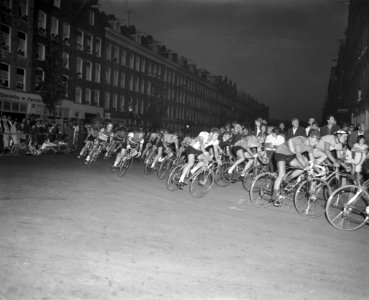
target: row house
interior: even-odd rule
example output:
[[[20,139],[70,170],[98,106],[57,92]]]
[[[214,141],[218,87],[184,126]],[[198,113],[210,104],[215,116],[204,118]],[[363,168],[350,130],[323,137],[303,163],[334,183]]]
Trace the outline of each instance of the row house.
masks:
[[[369,128],[369,1],[365,0],[350,0],[349,9],[348,26],[345,32],[345,39],[341,40],[337,65],[332,68],[329,81],[328,90],[328,97],[323,112],[323,120],[331,113],[335,113],[340,123],[345,122],[356,124],[363,123]]]
[[[103,107],[101,86],[102,78],[102,66],[103,60],[102,55],[104,31],[105,24],[103,15],[98,11],[97,1],[59,0],[36,0],[35,7],[34,38],[33,42],[35,51],[33,57],[34,62],[32,87],[35,92],[40,92],[41,83],[45,80],[45,70],[53,57],[47,55],[53,48],[57,55],[62,57],[62,64],[58,70],[62,82],[65,87],[65,92],[59,104],[56,108],[56,117],[63,118],[91,119],[97,115],[103,116]]]
[[[2,0],[0,3],[0,59],[0,113],[17,117],[23,117],[29,114],[41,114],[43,109],[42,100],[39,94],[33,92],[31,83],[32,73],[32,61],[33,49],[32,45],[34,4],[34,0]]]

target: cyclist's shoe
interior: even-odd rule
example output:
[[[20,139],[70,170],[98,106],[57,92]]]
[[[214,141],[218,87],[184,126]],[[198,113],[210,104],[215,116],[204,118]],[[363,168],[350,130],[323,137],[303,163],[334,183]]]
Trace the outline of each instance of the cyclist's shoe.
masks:
[[[82,156],[81,155],[77,155],[77,157],[79,160]]]
[[[282,200],[281,196],[278,196],[274,201],[274,206],[279,207],[282,205]]]
[[[117,171],[119,168],[118,166],[113,166],[111,169],[111,171],[112,173]]]
[[[178,182],[178,188],[182,190],[184,188],[185,184],[184,182]]]

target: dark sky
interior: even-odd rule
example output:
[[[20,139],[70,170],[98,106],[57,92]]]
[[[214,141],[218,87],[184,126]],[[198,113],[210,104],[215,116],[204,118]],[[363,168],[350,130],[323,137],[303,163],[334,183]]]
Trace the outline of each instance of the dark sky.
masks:
[[[348,6],[342,4],[340,0],[127,0],[100,0],[103,11],[115,14],[116,18],[127,19],[126,7],[132,10],[131,21],[139,31],[153,35],[154,39],[161,42],[169,48],[186,57],[199,66],[215,74],[226,76],[238,85],[239,89],[254,96],[259,101],[268,105],[270,109],[270,117],[276,119],[289,119],[295,116],[304,120],[311,116],[321,119],[321,109],[326,96],[330,68],[335,64],[332,60],[337,58],[338,40],[343,38],[347,23]]]

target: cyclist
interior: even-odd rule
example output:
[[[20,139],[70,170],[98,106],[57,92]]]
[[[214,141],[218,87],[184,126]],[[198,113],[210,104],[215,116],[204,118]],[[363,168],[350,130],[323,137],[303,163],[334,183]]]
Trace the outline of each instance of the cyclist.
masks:
[[[125,157],[126,154],[129,149],[133,149],[131,151],[131,156],[135,158],[141,157],[140,156],[142,151],[144,140],[144,134],[143,130],[139,129],[138,131],[128,133],[126,141],[122,144],[122,148],[120,152],[117,156],[115,161],[112,167],[113,172],[117,170],[117,166],[122,158]]]
[[[109,143],[106,148],[106,152],[104,156],[104,158],[106,158],[110,157],[113,152],[117,152],[126,138],[127,133],[123,127],[119,127],[113,136],[110,140]]]
[[[169,131],[165,129],[161,132],[163,132],[162,138],[159,141],[157,145],[157,154],[154,159],[152,163],[151,168],[155,168],[154,167],[157,161],[161,162],[164,160],[163,155],[163,151],[164,149],[164,153],[168,155],[168,157],[172,157],[173,155],[174,150],[178,156],[179,152],[178,141],[178,136],[175,134],[167,132]]]
[[[277,164],[278,172],[278,176],[276,180],[275,180],[272,198],[275,206],[281,206],[281,200],[279,196],[280,190],[280,186],[284,177],[286,173],[286,164],[295,168],[290,177],[286,179],[286,183],[303,173],[303,169],[308,166],[309,161],[313,163],[315,162],[313,154],[313,149],[317,144],[320,138],[320,134],[318,130],[310,130],[309,137],[305,137],[299,136],[291,138],[281,145],[276,149],[275,158]],[[304,156],[304,152],[308,154],[309,160]]]
[[[90,161],[91,157],[91,155],[101,143],[102,145],[104,150],[106,148],[107,144],[112,137],[114,136],[113,125],[113,124],[109,122],[106,126],[100,130],[97,137],[94,142],[94,146],[93,147],[86,158],[85,163],[86,164]]]
[[[154,132],[150,132],[152,133],[149,133],[145,146],[145,148],[142,153],[142,157],[144,158],[147,152],[151,150],[156,147],[156,145],[158,141],[158,133]]]
[[[210,132],[202,131],[196,138],[192,139],[188,137],[185,138],[187,145],[188,143],[187,150],[187,159],[188,161],[185,167],[184,167],[180,178],[178,188],[182,189],[185,184],[185,177],[189,174],[190,170],[192,174],[196,171],[190,168],[192,168],[194,164],[196,157],[200,162],[196,165],[197,169],[199,168],[198,165],[202,166],[205,163],[211,159],[211,154],[205,149],[209,146],[219,143],[218,138],[219,132],[219,128],[212,128]]]
[[[341,165],[339,161],[340,157],[340,152],[345,144],[347,143],[348,135],[347,131],[341,130],[337,130],[334,135],[328,135],[322,136],[318,143],[314,149],[313,153],[316,160],[318,164],[324,161],[328,158],[331,163],[337,168]],[[338,159],[335,158],[332,151],[336,151],[336,156]]]
[[[93,127],[89,124],[86,125],[87,132],[87,136],[84,142],[85,142],[85,146],[82,149],[80,153],[77,157],[78,158],[79,158],[83,157],[88,150],[89,149],[90,149],[94,141],[97,137],[99,132],[97,127]]]

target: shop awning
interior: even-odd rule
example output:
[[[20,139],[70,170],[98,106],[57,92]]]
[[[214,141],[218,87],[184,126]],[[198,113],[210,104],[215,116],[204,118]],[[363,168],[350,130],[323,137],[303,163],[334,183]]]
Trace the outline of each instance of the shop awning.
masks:
[[[16,91],[13,90],[0,88],[0,100],[8,100],[21,102],[28,103],[26,102],[38,103],[42,103],[42,99],[40,95],[38,94],[31,93],[27,93]]]

